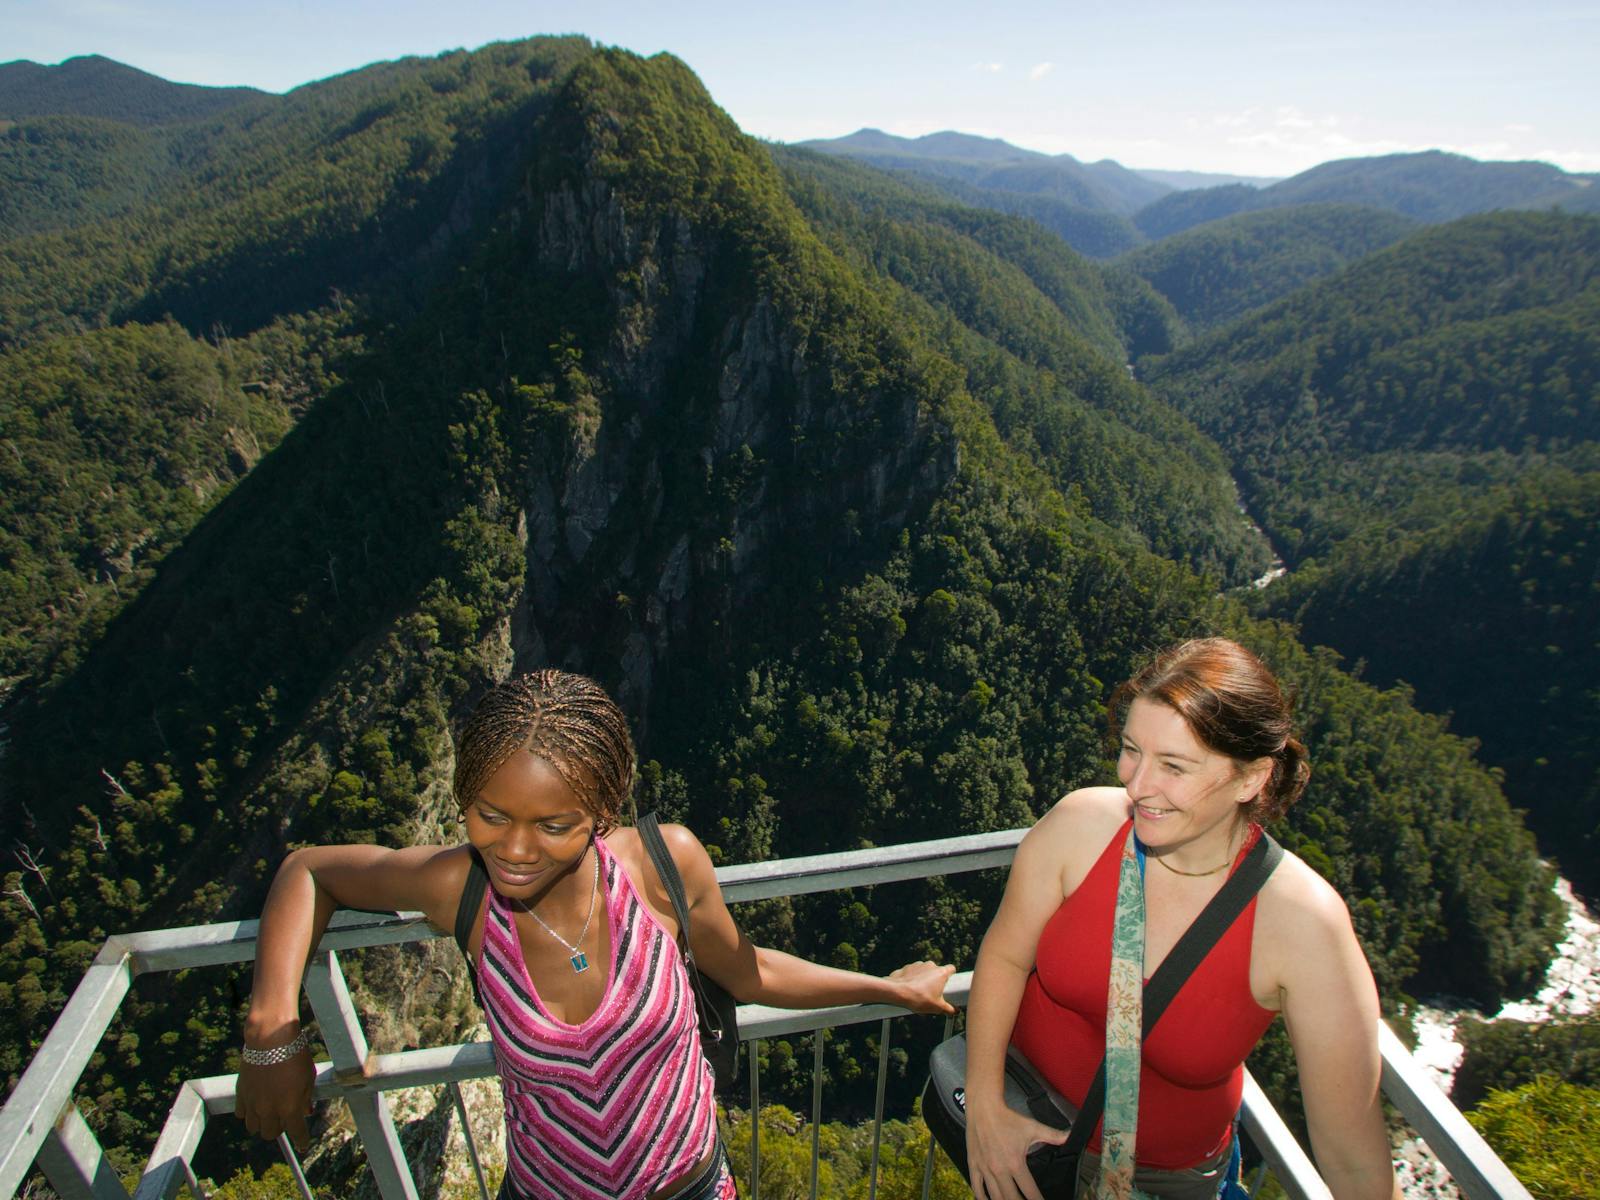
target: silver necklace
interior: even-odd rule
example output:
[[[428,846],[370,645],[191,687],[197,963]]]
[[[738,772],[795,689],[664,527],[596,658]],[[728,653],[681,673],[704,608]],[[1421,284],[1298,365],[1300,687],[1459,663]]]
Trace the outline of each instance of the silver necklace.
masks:
[[[586,954],[581,947],[590,927],[594,913],[598,889],[599,865],[596,853],[588,914],[576,944],[569,942],[558,933],[535,912],[524,906],[518,905],[549,934],[569,951],[569,960],[575,973],[580,973],[588,969],[589,963]]]

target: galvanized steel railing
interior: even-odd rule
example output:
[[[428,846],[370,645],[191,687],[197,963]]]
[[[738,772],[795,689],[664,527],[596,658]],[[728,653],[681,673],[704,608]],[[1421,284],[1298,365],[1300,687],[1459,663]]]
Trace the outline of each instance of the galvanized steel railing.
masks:
[[[0,1114],[0,1196],[15,1194],[35,1163],[62,1200],[130,1200],[71,1095],[136,975],[253,960],[257,922],[245,921],[109,937]],[[381,915],[343,912],[336,915],[308,969],[305,986],[330,1061],[316,1065],[316,1096],[347,1103],[383,1200],[417,1200],[417,1192],[384,1093],[403,1087],[448,1085],[458,1109],[479,1188],[489,1199],[459,1084],[495,1073],[489,1045],[470,1043],[372,1055],[337,959],[340,950],[417,941],[439,936],[418,914]],[[1007,866],[1024,831],[1012,831],[722,868],[716,873],[729,903],[871,885]],[[1467,1200],[1530,1200],[1527,1192],[1386,1027],[1380,1029],[1384,1091],[1454,1178]],[[875,1195],[892,1022],[906,1011],[886,1004],[793,1011],[748,1004],[740,1008],[740,1031],[750,1048],[751,1196],[759,1197],[759,1050],[763,1039],[810,1032],[813,1054],[811,1195],[817,1195],[823,1045],[828,1028],[873,1021],[881,1022],[869,1197]],[[182,1185],[203,1196],[190,1164],[210,1117],[233,1112],[236,1075],[192,1079],[181,1086],[132,1200],[170,1200]],[[1330,1195],[1315,1168],[1252,1078],[1246,1077],[1243,1126],[1291,1200],[1321,1200]],[[945,994],[959,1008],[966,1003],[971,973],[953,976]],[[311,1196],[291,1147],[279,1141],[305,1196]],[[922,1178],[926,1200],[934,1163],[931,1140]]]

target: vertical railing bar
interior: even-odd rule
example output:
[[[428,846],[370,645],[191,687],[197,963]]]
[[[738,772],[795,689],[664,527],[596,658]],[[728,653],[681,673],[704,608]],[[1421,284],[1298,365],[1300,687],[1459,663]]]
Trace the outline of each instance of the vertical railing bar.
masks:
[[[812,1101],[811,1156],[810,1200],[817,1200],[819,1184],[819,1159],[824,1037],[826,1030],[820,1027],[813,1032],[813,1078]]]
[[[179,1159],[187,1184],[196,1200],[210,1200],[209,1194],[201,1185],[187,1156]]]
[[[878,1177],[882,1126],[884,1109],[891,1023],[891,1018],[884,1018],[881,1025],[877,1088],[868,1200],[875,1200]]]
[[[750,1066],[751,1094],[751,1127],[750,1186],[752,1200],[759,1200],[759,1183],[760,1169],[759,1146],[759,1058],[761,1047],[761,1039],[755,1039],[749,1043],[748,1051]]]
[[[453,1080],[448,1086],[459,1116],[470,1162],[476,1178],[482,1200],[490,1200],[475,1141],[475,1136],[468,1115],[459,1083]]]
[[[336,954],[321,950],[312,957],[303,983],[337,1076],[341,1081],[353,1076],[358,1083],[364,1079],[369,1047]],[[341,1089],[377,1187],[384,1200],[418,1200],[417,1189],[384,1093],[348,1087]]]
[[[929,1200],[931,1189],[931,1183],[934,1166],[936,1144],[930,1127],[928,1131],[928,1147],[925,1158],[921,1196],[921,1200]],[[945,1018],[941,1042],[946,1041],[952,1036],[954,1025],[954,1013]],[[924,1113],[924,1123],[926,1127],[926,1113]]]
[[[307,1181],[297,1155],[286,1134],[279,1133],[277,1140],[281,1152],[289,1168],[301,1195],[306,1200],[316,1200]]]
[[[129,1194],[98,1140],[71,1098],[48,1129],[34,1161],[61,1200],[129,1200]]]
[[[19,1193],[30,1170],[36,1163],[50,1132],[64,1107],[71,1105],[74,1090],[131,985],[132,973],[123,937],[108,938],[31,1059],[19,1082],[0,1108],[0,1197]]]

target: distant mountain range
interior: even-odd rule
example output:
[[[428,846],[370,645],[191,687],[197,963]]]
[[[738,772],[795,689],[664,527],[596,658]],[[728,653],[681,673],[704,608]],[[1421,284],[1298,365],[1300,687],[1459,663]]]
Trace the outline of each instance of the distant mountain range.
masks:
[[[818,152],[850,157],[884,169],[918,176],[962,201],[1031,217],[1057,232],[1080,252],[1109,258],[1202,224],[1248,212],[1314,203],[1355,205],[1432,223],[1497,209],[1557,207],[1574,212],[1600,212],[1596,176],[1572,174],[1539,162],[1483,162],[1439,150],[1328,162],[1284,180],[1128,169],[1108,159],[1087,165],[1068,155],[1049,156],[996,140],[947,131],[909,140],[867,128],[847,137],[799,143]]]
[[[0,120],[63,115],[109,118],[138,125],[150,125],[213,116],[250,100],[272,95],[249,87],[212,87],[171,82],[97,54],[70,58],[53,67],[21,59],[0,65]]]
[[[1160,186],[1148,194],[1153,198],[1166,189],[1179,191],[1236,184],[1260,187],[1278,182],[1279,177],[1250,176],[1183,170],[1152,170],[1127,168],[1109,159],[1087,164],[1067,154],[1053,156],[1013,145],[1003,140],[951,131],[940,132],[908,139],[865,127],[855,133],[835,139],[814,139],[795,144],[814,150],[869,160],[909,159],[922,163],[946,163],[953,174],[966,169],[958,164],[988,164],[997,169],[1025,164],[1036,169],[1042,164],[1055,164],[1069,178],[1075,167],[1115,188],[1128,173]],[[884,161],[873,164],[895,168],[903,164]]]

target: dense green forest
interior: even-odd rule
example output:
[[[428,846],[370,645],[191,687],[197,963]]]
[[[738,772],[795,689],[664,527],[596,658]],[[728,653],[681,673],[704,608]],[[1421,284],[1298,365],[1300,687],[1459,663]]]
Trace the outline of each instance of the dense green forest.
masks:
[[[1227,323],[1402,238],[1416,226],[1414,221],[1394,214],[1353,205],[1311,204],[1223,218],[1123,255],[1118,263],[1151,284],[1173,307],[1193,331],[1203,332]]]
[[[1375,686],[1221,591],[1260,573],[1268,552],[1240,515],[1211,411],[1173,390],[1186,350],[1155,366],[1159,393],[1129,378],[1127,360],[1176,344],[1173,306],[1134,273],[1089,265],[1033,222],[964,206],[861,166],[767,147],[740,133],[685,65],[556,38],[378,66],[184,126],[183,184],[149,204],[0,242],[0,431],[26,492],[5,491],[4,621],[10,748],[0,763],[0,821],[25,854],[0,897],[0,1070],[14,1081],[103,937],[120,930],[253,916],[281,854],[305,841],[454,839],[450,735],[477,696],[506,672],[550,663],[595,674],[628,708],[644,759],[639,803],[687,821],[725,863],[1026,825],[1066,789],[1110,775],[1102,712],[1108,690],[1154,647],[1197,632],[1225,631],[1258,648],[1296,691],[1317,775],[1280,836],[1345,894],[1391,1011],[1422,986],[1493,1001],[1536,984],[1558,932],[1549,874],[1492,772],[1404,687]],[[141,1152],[178,1079],[230,1069],[246,975],[220,970],[141,980],[80,1089],[91,1122],[124,1157]],[[921,953],[969,965],[1003,881],[994,873],[754,904],[740,911],[755,935],[823,959],[881,970]],[[370,951],[349,965],[375,1049],[458,1036],[471,1004],[432,969],[449,947]],[[840,1036],[827,1058],[829,1113],[852,1119],[870,1108],[871,1045]],[[1514,449],[1566,465],[1576,418],[1532,402],[1509,416],[1546,432]],[[1540,298],[1539,319],[1561,324],[1566,293],[1536,272],[1505,269],[1490,290]],[[794,1046],[770,1044],[762,1092],[793,1101],[809,1083]],[[909,1113],[933,1021],[896,1055],[891,1111]],[[1279,1098],[1293,1098],[1286,1042],[1275,1036],[1252,1064]],[[226,1127],[207,1134],[208,1169],[223,1173],[251,1152]],[[1572,265],[1583,237],[1566,222],[1544,255]],[[1432,295],[1427,257],[1388,285]]]
[[[126,125],[149,126],[213,117],[248,102],[267,98],[269,94],[248,87],[209,87],[172,82],[94,54],[68,58],[52,68],[22,59],[0,64],[0,118],[75,116],[107,118]]]
[[[1477,217],[1424,231],[1171,356],[1140,365],[1153,386],[1228,448],[1250,510],[1293,571],[1257,597],[1258,608],[1299,622],[1307,641],[1334,646],[1383,686],[1404,680],[1427,710],[1453,713],[1453,728],[1482,740],[1484,758],[1504,773],[1506,789],[1580,888],[1600,887],[1600,765],[1594,750],[1600,703],[1592,681],[1600,645],[1595,528],[1600,434],[1600,220],[1532,213]]]

